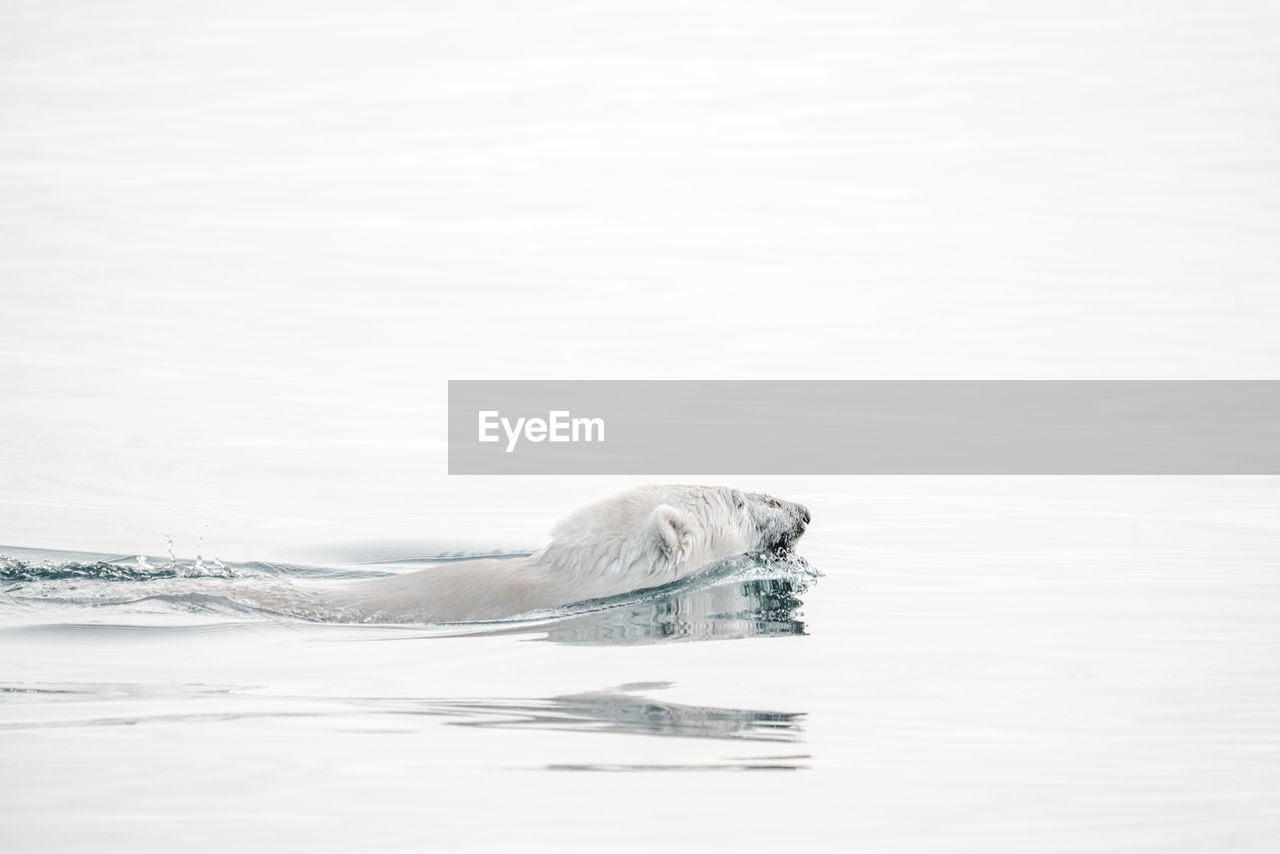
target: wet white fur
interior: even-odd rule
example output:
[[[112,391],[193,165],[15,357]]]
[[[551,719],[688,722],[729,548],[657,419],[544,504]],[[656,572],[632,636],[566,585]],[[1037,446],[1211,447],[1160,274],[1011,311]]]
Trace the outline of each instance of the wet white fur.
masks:
[[[803,507],[766,496],[723,487],[656,485],[632,489],[578,510],[553,526],[551,543],[528,558],[466,561],[354,584],[334,597],[333,604],[361,620],[406,622],[441,622],[499,619],[529,612],[666,584],[694,573],[720,559],[771,547],[801,534],[809,516]]]

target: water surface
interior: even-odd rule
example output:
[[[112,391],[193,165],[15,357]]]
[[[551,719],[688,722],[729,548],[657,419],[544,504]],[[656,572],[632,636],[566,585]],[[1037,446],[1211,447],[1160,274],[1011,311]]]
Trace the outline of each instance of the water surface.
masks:
[[[848,840],[883,851],[1168,850],[1267,850],[1276,827],[1280,636],[1280,493],[1268,478],[1102,478],[816,479],[787,493],[811,507],[815,518],[795,564],[741,559],[675,585],[498,624],[435,626],[349,624],[265,608],[249,592],[274,585],[335,584],[467,551],[424,542],[315,547],[328,562],[239,562],[5,549],[0,604],[0,735],[6,753],[4,836],[19,850],[295,845],[318,850],[508,847],[561,839],[572,845],[692,848],[713,837],[740,849],[839,848]]]

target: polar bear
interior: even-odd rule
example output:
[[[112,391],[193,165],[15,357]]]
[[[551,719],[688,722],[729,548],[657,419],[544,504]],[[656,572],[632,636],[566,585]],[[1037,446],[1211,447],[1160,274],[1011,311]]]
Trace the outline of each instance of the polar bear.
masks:
[[[803,533],[811,517],[806,507],[765,495],[719,486],[653,485],[635,488],[578,510],[551,528],[552,542],[529,557],[503,560],[477,559],[429,568],[401,575],[358,582],[328,598],[349,617],[368,622],[445,622],[494,620],[568,604],[618,595],[639,589],[657,587],[694,574],[711,563],[735,555],[790,547]]]

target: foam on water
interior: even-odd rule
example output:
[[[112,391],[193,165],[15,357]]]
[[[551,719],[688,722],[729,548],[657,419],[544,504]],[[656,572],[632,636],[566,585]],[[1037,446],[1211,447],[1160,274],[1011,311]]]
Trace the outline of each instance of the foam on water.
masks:
[[[381,561],[376,568],[368,566],[322,566],[260,562],[226,563],[218,561],[99,556],[68,556],[49,552],[27,552],[22,556],[0,554],[0,616],[9,611],[28,627],[46,620],[63,625],[108,620],[115,626],[153,623],[157,617],[183,617],[203,624],[209,618],[351,624],[386,623],[374,615],[332,605],[324,593],[356,579],[390,575]],[[799,619],[800,597],[819,574],[802,556],[789,552],[737,556],[711,565],[699,574],[661,587],[638,589],[615,597],[581,602],[498,621],[436,624],[446,634],[497,634],[538,632],[557,642],[630,643],[804,633]],[[414,570],[435,561],[430,557],[402,563]],[[464,558],[455,551],[445,559]]]

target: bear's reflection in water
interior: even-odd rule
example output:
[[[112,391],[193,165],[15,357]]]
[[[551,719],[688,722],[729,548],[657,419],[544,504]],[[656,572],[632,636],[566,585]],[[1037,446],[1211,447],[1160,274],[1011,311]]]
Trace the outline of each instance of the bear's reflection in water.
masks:
[[[397,713],[424,714],[452,719],[447,724],[466,727],[613,734],[793,744],[803,741],[805,713],[688,705],[657,700],[642,695],[671,686],[668,682],[625,684],[612,689],[534,699],[436,700],[418,701],[413,708],[398,708]],[[697,762],[663,763],[557,763],[544,766],[549,770],[576,771],[799,770],[808,767],[809,754],[790,751],[775,755],[765,748],[764,755],[752,750],[750,756],[711,757],[700,754]]]
[[[450,725],[483,728],[624,734],[794,745],[776,756],[767,750],[725,757],[698,756],[697,761],[633,763],[552,763],[544,768],[559,771],[791,771],[807,769],[810,756],[794,749],[804,738],[805,713],[679,704],[645,696],[670,683],[632,683],[612,689],[539,698],[457,699],[425,700],[399,712],[444,716]],[[729,561],[694,580],[616,600],[583,604],[565,615],[523,625],[487,629],[473,634],[535,635],[531,640],[607,645],[802,635],[806,626],[800,619],[801,598],[816,575],[801,558],[791,555],[785,559],[742,556]],[[743,578],[741,574],[758,572],[789,575]]]
[[[799,619],[800,597],[807,589],[807,583],[796,579],[765,578],[746,580],[723,579],[711,586],[652,594],[651,598],[622,603],[521,628],[495,630],[492,634],[537,633],[543,635],[535,639],[563,643],[602,644],[637,644],[797,635],[805,634],[805,624]]]
[[[795,742],[801,740],[805,715],[798,713],[686,705],[656,700],[638,694],[670,687],[670,682],[624,684],[614,689],[537,699],[455,700],[425,701],[418,709],[419,713],[461,719],[452,721],[452,725],[506,729],[534,729],[773,742]]]

